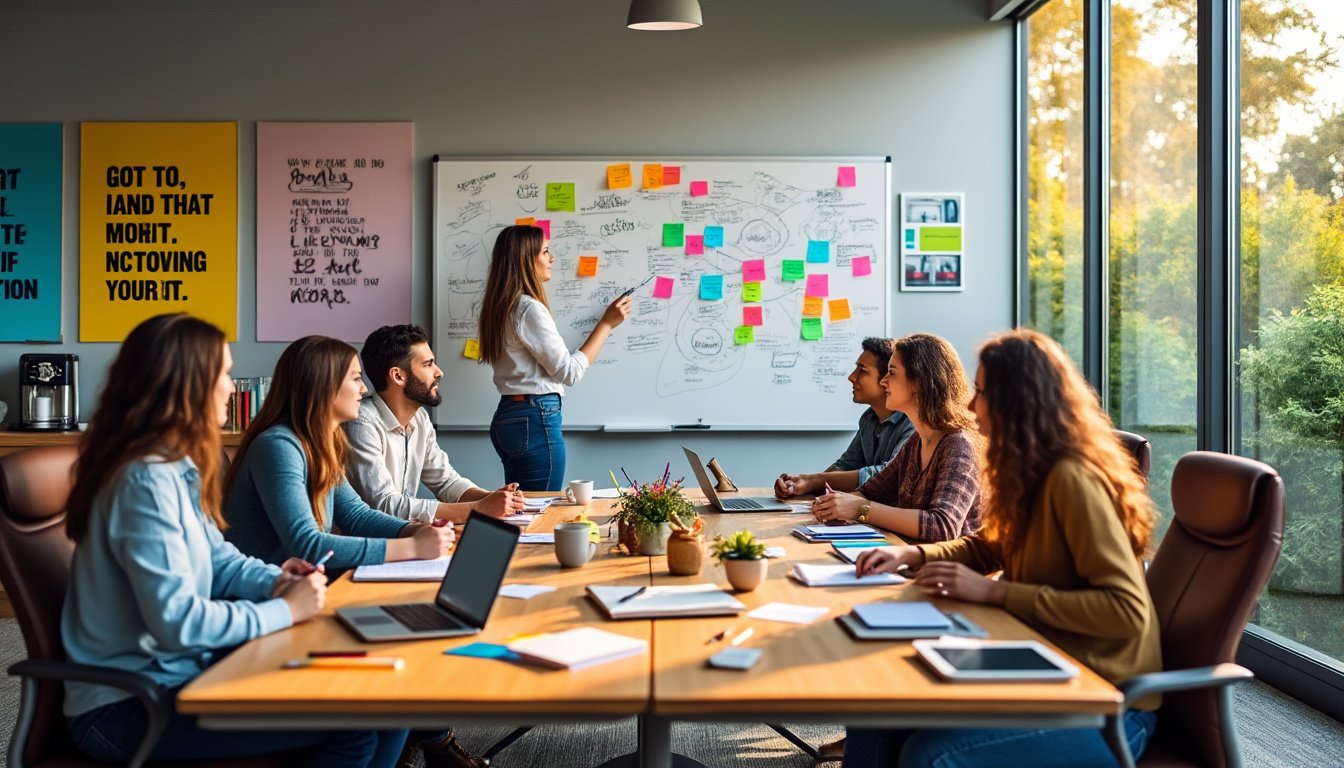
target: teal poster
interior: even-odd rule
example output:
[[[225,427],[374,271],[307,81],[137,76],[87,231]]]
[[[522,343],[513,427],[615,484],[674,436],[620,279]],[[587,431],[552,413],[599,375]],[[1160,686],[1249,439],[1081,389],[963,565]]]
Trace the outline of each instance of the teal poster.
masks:
[[[0,342],[61,341],[61,229],[62,125],[54,124],[0,124]]]

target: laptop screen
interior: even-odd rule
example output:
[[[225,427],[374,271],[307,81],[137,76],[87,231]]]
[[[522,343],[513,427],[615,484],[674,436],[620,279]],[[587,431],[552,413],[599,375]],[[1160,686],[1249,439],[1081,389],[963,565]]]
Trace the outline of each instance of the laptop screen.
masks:
[[[516,526],[473,512],[458,541],[436,599],[437,604],[476,627],[484,627],[510,563],[520,532]]]

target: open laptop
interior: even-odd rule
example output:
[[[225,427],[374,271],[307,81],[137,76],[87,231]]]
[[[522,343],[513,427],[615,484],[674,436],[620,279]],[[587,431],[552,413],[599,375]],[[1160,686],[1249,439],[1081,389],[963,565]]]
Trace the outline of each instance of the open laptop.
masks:
[[[519,527],[473,512],[458,542],[434,602],[342,608],[336,611],[337,618],[364,641],[406,640],[471,635],[482,631],[490,614],[514,552],[520,532]]]
[[[771,497],[734,497],[720,498],[713,485],[701,461],[696,453],[683,445],[683,450],[696,476],[702,491],[713,508],[722,512],[792,511],[792,507],[787,503]]]

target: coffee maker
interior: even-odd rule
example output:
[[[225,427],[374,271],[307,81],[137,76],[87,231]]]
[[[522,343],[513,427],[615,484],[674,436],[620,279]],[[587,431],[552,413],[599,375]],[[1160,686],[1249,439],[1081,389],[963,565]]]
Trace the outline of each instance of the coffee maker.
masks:
[[[78,429],[78,356],[65,354],[25,354],[20,356],[20,394],[21,412],[19,428],[26,430],[46,430],[57,431]]]

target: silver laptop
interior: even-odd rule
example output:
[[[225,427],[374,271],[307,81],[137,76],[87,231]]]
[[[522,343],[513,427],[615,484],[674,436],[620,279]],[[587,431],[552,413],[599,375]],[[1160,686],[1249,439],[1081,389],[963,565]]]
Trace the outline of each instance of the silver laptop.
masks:
[[[473,512],[458,542],[434,602],[397,604],[337,609],[336,613],[339,620],[364,641],[405,640],[469,635],[481,632],[491,612],[515,549],[520,532],[519,527]]]
[[[713,508],[722,512],[792,511],[792,507],[787,503],[772,497],[734,497],[720,498],[709,478],[703,464],[695,452],[684,446],[683,450],[696,476],[702,491]]]

